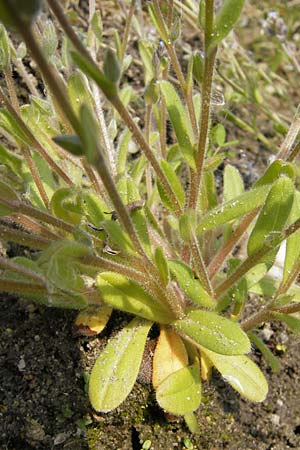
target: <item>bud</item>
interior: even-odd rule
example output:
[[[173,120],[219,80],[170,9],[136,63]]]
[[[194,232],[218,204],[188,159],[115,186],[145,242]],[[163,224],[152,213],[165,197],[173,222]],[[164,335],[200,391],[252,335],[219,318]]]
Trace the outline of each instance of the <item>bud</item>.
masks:
[[[108,49],[106,53],[104,62],[103,66],[103,70],[106,77],[111,81],[117,85],[120,79],[121,73],[120,65],[115,52],[113,50],[109,49]]]
[[[1,23],[0,26],[0,69],[4,69],[8,67],[10,63],[10,56],[11,56],[9,40],[7,33],[3,25]]]

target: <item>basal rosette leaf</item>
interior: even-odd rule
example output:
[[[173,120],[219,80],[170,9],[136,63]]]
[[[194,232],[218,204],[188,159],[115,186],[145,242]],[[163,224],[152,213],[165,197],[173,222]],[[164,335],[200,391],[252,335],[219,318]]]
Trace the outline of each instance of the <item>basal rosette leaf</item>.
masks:
[[[220,315],[210,311],[192,310],[185,317],[172,323],[173,327],[181,334],[189,338],[198,346],[202,346],[212,351],[225,355],[239,355],[248,353],[250,350],[250,342],[246,333],[242,330],[238,324]]]
[[[89,395],[92,406],[96,411],[103,412],[108,412],[118,407],[126,398],[132,390],[138,374],[148,333],[151,327],[151,322],[146,321],[139,318],[135,318],[114,337],[108,343],[97,360],[92,370],[89,382]]]
[[[268,383],[258,366],[245,355],[227,356],[218,354],[203,348],[202,350],[228,383],[243,396],[252,401],[257,402],[261,402],[265,400],[268,392]]]

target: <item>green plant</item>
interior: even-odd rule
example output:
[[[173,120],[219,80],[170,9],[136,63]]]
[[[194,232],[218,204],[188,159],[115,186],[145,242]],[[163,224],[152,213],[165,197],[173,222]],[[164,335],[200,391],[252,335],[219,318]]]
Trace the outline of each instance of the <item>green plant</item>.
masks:
[[[204,58],[198,53],[190,55],[186,76],[174,48],[180,33],[180,17],[175,2],[153,0],[149,5],[149,15],[158,33],[160,44],[146,40],[135,18],[135,2],[130,3],[123,38],[115,31],[114,50],[107,47],[101,70],[96,57],[104,47],[101,18],[90,0],[89,30],[78,38],[56,0],[48,0],[47,4],[65,33],[60,50],[53,21],[47,22],[43,39],[32,20],[41,6],[41,1],[29,1],[24,12],[23,1],[5,0],[0,4],[0,18],[8,26],[18,31],[36,63],[47,91],[46,98],[41,96],[23,64],[26,51],[23,46],[15,48],[5,28],[1,28],[1,66],[8,89],[0,89],[0,127],[9,143],[8,148],[0,146],[2,179],[0,186],[1,239],[30,247],[33,251],[32,257],[0,258],[0,291],[16,293],[47,306],[80,309],[78,324],[87,324],[96,334],[104,328],[114,308],[131,314],[135,317],[109,342],[95,364],[89,380],[89,393],[92,405],[97,411],[106,412],[116,408],[130,393],[138,374],[148,334],[154,323],[160,330],[153,360],[153,384],[159,405],[168,412],[183,416],[191,431],[198,430],[194,412],[201,403],[201,378],[208,378],[213,365],[240,394],[253,401],[263,401],[267,394],[267,383],[260,369],[248,357],[252,340],[275,370],[279,364],[255,332],[256,328],[265,321],[282,320],[293,330],[299,331],[300,294],[295,281],[299,272],[300,201],[295,179],[294,159],[299,149],[297,141],[298,123],[295,119],[275,160],[256,183],[246,192],[239,171],[228,163],[224,169],[223,197],[217,195],[213,173],[225,159],[226,133],[221,123],[212,126],[211,113],[214,69],[218,46],[232,29],[240,14],[244,0],[225,0],[216,14],[213,0],[200,1],[200,8],[195,20],[204,37]],[[140,34],[139,51],[144,71],[145,89],[141,115],[144,119],[144,129],[140,127],[130,108],[133,99],[139,105],[132,86],[125,84],[126,72],[133,60],[126,50],[131,25]],[[267,274],[282,242],[287,242],[282,280],[271,279]],[[30,101],[20,107],[12,76],[12,64],[16,67],[30,91]],[[245,311],[249,291],[264,295],[265,303],[248,317]],[[246,256],[232,257],[235,246],[248,235]],[[167,116],[177,141],[169,146],[166,132]],[[170,65],[175,73],[177,86],[170,82]],[[130,158],[133,144],[138,158]],[[200,97],[195,84],[201,89]]]

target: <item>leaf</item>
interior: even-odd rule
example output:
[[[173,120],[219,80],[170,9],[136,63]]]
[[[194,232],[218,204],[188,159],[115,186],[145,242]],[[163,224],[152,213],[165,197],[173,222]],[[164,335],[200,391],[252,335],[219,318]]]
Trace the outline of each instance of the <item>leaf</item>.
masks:
[[[267,196],[269,188],[268,186],[260,186],[262,187],[255,188],[239,196],[234,199],[215,208],[209,211],[199,222],[197,233],[200,234],[206,231],[214,229],[246,214],[261,206],[264,202]]]
[[[273,316],[274,315],[276,319],[280,320],[288,325],[289,328],[293,331],[299,333],[300,331],[300,318],[295,316],[281,313],[277,312],[273,312]]]
[[[101,227],[103,227],[109,236],[112,242],[117,245],[118,249],[126,254],[135,255],[135,250],[131,240],[127,233],[124,232],[120,225],[116,221],[110,220],[106,220],[101,223]]]
[[[80,193],[81,197],[82,207],[83,210],[86,214],[87,218],[94,226],[99,227],[100,225],[107,217],[106,213],[108,208],[104,202],[99,196],[92,192],[86,192],[84,191]]]
[[[155,251],[155,253],[154,257],[156,266],[160,274],[160,276],[164,286],[167,286],[170,280],[170,277],[168,264],[165,256],[161,247],[157,247]]]
[[[244,186],[242,178],[238,170],[233,166],[229,164],[227,164],[224,171],[224,191],[223,195],[224,199],[224,203],[234,199],[240,195],[242,195],[244,191]]]
[[[18,176],[20,176],[21,172],[21,168],[23,163],[21,158],[17,156],[12,152],[7,149],[1,145],[0,146],[0,163],[8,167]]]
[[[191,125],[188,116],[186,109],[183,105],[175,89],[172,84],[167,81],[162,81],[160,85],[163,96],[165,100],[169,116],[175,132],[177,140],[183,155],[189,165],[193,169],[195,169],[194,149],[192,144],[193,136]]]
[[[214,301],[200,284],[199,280],[195,279],[194,273],[187,265],[180,261],[174,260],[169,260],[168,263],[171,272],[173,276],[177,281],[182,289],[189,299],[190,299],[195,303],[201,306],[211,308],[214,306]]]
[[[247,247],[248,255],[251,255],[261,248],[271,233],[279,232],[283,229],[291,210],[293,202],[295,189],[291,179],[281,175],[274,183],[269,193],[249,238]]]
[[[237,323],[213,312],[197,310],[191,310],[184,318],[176,321],[172,324],[178,332],[189,337],[196,344],[204,347],[214,352],[226,355],[236,355],[245,354],[250,351],[250,342],[247,336]]]
[[[108,412],[118,407],[124,401],[131,391],[133,387],[137,377],[141,363],[147,336],[152,323],[136,318],[135,318],[114,337],[108,343],[93,367],[89,381],[89,395],[91,403],[94,409],[99,412]]]
[[[59,135],[52,138],[55,143],[72,154],[76,156],[82,156],[85,154],[84,150],[83,145],[78,136],[76,135]]]
[[[184,419],[188,428],[191,433],[199,433],[199,426],[196,415],[192,412],[184,414]]]
[[[257,187],[265,185],[274,183],[275,180],[281,175],[285,175],[290,178],[293,179],[295,176],[295,171],[293,166],[291,163],[287,163],[281,160],[275,160],[266,170],[262,177],[254,184],[254,187]]]
[[[77,316],[75,321],[75,325],[78,331],[82,335],[89,336],[93,336],[101,333],[105,327],[110,317],[112,312],[112,308],[106,305],[102,305],[100,306],[89,306],[85,309],[79,312]]]
[[[160,163],[162,169],[174,193],[177,198],[179,204],[182,208],[184,206],[185,198],[184,192],[181,184],[174,170],[170,164],[166,160],[161,160]],[[157,187],[162,201],[166,207],[172,211],[175,209],[175,205],[171,202],[162,185],[158,181]]]
[[[174,330],[162,327],[160,333],[153,357],[153,365],[152,384],[155,389],[171,374],[188,365],[188,355],[182,340]]]
[[[300,231],[298,230],[290,236],[286,241],[286,247],[284,264],[283,275],[283,283],[287,280],[289,276],[292,272],[294,267],[298,263],[300,255]],[[300,217],[300,195],[299,190],[295,192],[294,200],[289,219],[288,220],[288,224],[292,224],[295,221]]]
[[[245,0],[224,0],[222,5],[219,11],[216,16],[213,29],[212,37],[209,43],[207,51],[208,53],[226,37],[230,32],[239,18],[240,15],[245,2]]]
[[[278,373],[281,369],[281,365],[278,359],[255,333],[249,331],[248,335],[251,341],[258,350],[259,350],[274,373]]]
[[[261,402],[265,400],[268,392],[268,384],[263,374],[255,363],[246,356],[242,355],[236,356],[225,356],[209,351],[205,347],[205,349],[200,350],[204,352],[226,381],[243,396],[252,401],[257,402]]]
[[[84,73],[90,78],[94,80],[108,99],[116,98],[117,93],[117,89],[116,85],[103,74],[94,63],[81,54],[73,51],[70,52],[70,53],[74,62],[80,69]]]
[[[140,285],[119,274],[111,272],[104,272],[99,274],[96,280],[96,283],[104,302],[110,305],[114,308],[123,311],[140,316],[149,320],[167,324],[174,320],[172,313],[162,304],[156,299],[146,292],[146,290]]]
[[[73,188],[59,188],[53,195],[50,202],[52,213],[57,217],[75,225],[78,225],[80,222],[83,214],[79,198],[75,189]]]
[[[93,102],[91,94],[89,90],[86,78],[81,72],[77,71],[77,72],[71,74],[68,79],[67,84],[67,90],[71,105],[76,114],[79,114],[79,110],[83,103],[87,104],[91,108],[93,108]]]
[[[180,415],[184,415],[196,410],[199,406],[201,401],[201,389],[200,370],[198,360],[195,364],[183,368],[171,374],[160,384],[156,390],[156,399],[161,408],[172,414]]]

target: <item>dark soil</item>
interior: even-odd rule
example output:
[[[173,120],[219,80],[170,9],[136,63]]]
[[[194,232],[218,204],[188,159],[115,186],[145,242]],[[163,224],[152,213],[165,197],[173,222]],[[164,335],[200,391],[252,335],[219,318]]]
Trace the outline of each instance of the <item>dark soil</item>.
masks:
[[[128,399],[114,412],[97,416],[91,411],[85,390],[85,374],[90,368],[107,338],[111,325],[103,336],[90,338],[76,337],[73,325],[74,313],[38,307],[29,302],[8,297],[2,304],[0,323],[0,448],[4,450],[51,449],[86,450],[139,450],[145,440],[151,440],[151,450],[186,449],[272,450],[300,449],[300,400],[298,391],[300,384],[300,367],[299,338],[290,335],[283,329],[278,329],[267,343],[273,350],[281,343],[288,349],[278,354],[283,369],[277,374],[273,374],[260,362],[269,381],[270,391],[267,400],[261,404],[255,404],[245,401],[215,374],[210,384],[203,383],[204,401],[198,413],[201,434],[192,437],[183,422],[165,417],[156,404],[150,385],[138,382]],[[111,319],[118,324],[122,318],[118,315]],[[144,368],[143,380],[147,375],[147,364]],[[259,356],[254,354],[256,361]],[[188,447],[190,442],[194,447]]]

